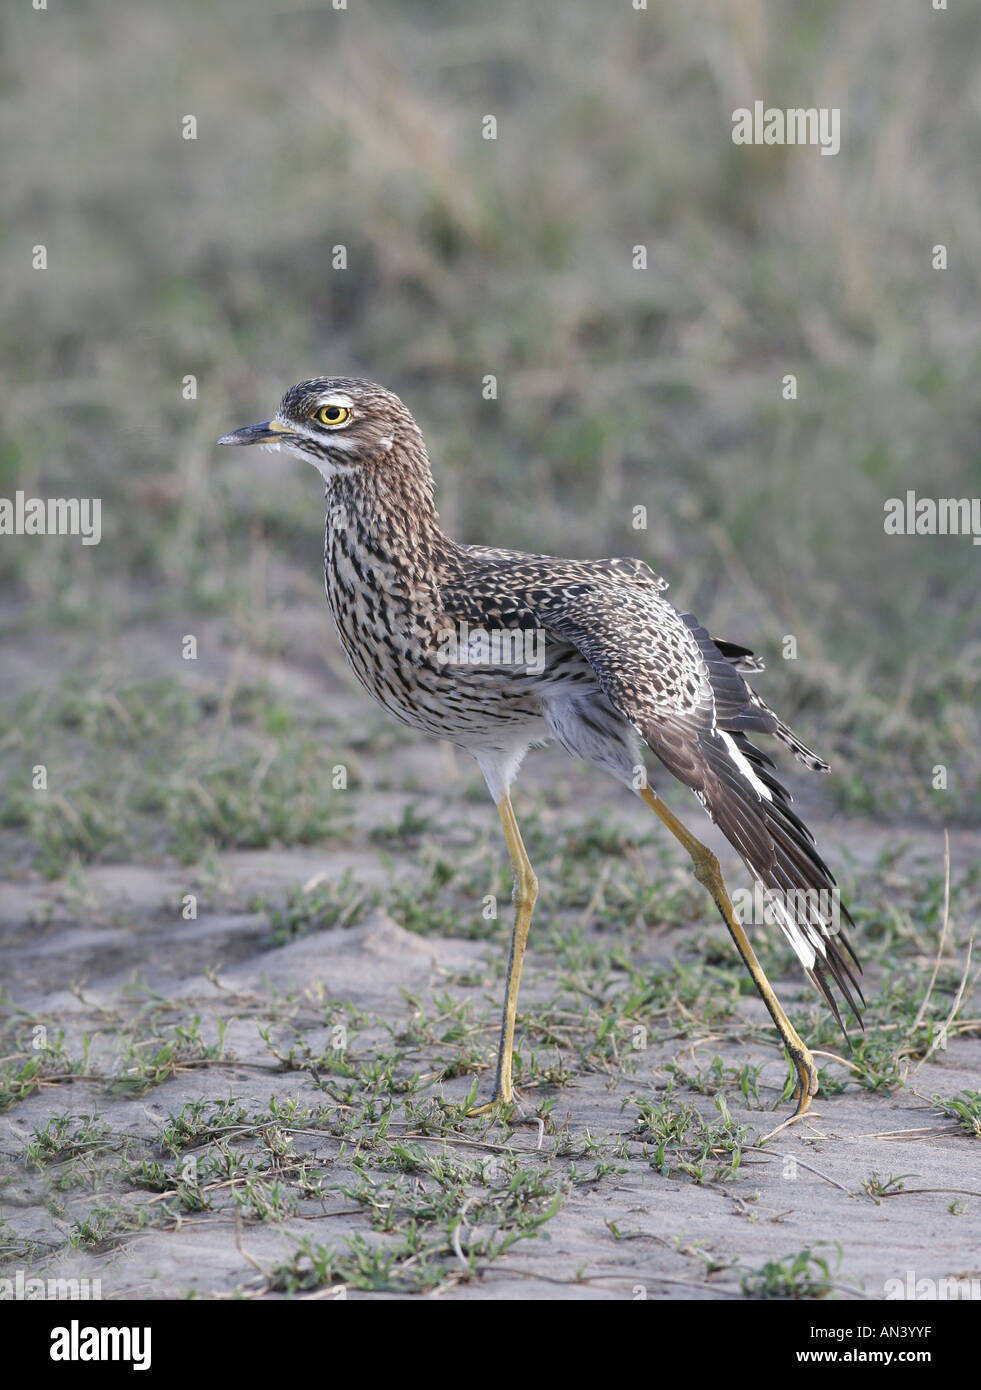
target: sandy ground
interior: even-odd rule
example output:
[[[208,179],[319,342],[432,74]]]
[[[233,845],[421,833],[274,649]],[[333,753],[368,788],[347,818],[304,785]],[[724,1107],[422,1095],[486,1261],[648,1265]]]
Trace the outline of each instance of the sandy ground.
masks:
[[[406,1236],[405,1218],[387,1233],[363,1186],[398,1180],[416,1203],[441,1190],[449,1205],[425,1229],[443,1237],[442,1272],[422,1294],[450,1299],[739,1298],[761,1287],[753,1272],[810,1250],[828,1263],[832,1297],[876,1299],[918,1287],[923,1297],[954,1277],[981,1298],[981,1147],[930,1102],[979,1085],[981,1038],[977,1029],[956,1037],[889,1095],[850,1085],[817,1101],[804,1122],[759,1145],[791,1109],[779,1099],[787,1071],[776,1038],[756,997],[740,997],[734,1015],[690,1031],[662,1029],[598,1067],[578,1066],[565,1048],[563,1085],[526,1090],[521,1100],[529,1116],[551,1095],[549,1122],[504,1126],[451,1116],[439,1107],[465,1099],[479,1063],[481,1098],[489,1097],[510,912],[504,912],[491,941],[443,930],[406,931],[377,908],[358,924],[276,942],[272,912],[301,886],[352,877],[367,886],[413,885],[426,869],[407,844],[372,842],[373,827],[396,824],[407,805],[431,820],[425,838],[451,855],[476,825],[495,835],[494,809],[466,793],[466,777],[446,749],[418,738],[377,752],[352,805],[354,829],[341,847],[218,853],[190,869],[168,862],[91,866],[55,883],[29,873],[0,885],[0,979],[13,1006],[15,1059],[32,1060],[37,1028],[62,1041],[77,1073],[29,1089],[0,1115],[0,1275],[100,1279],[102,1297],[283,1296],[282,1266],[295,1260],[298,1244],[369,1251]],[[697,1182],[672,1159],[667,1177],[654,1165],[655,1147],[638,1128],[638,1101],[665,1099],[673,1061],[692,1074],[720,1056],[728,1069],[760,1064],[758,1104],[730,1086],[725,1096],[733,1122],[745,1129],[738,1171],[728,1176],[710,1159]],[[323,615],[302,604],[283,613],[280,661],[242,660],[205,631],[195,679],[265,678],[292,700],[321,699],[362,735],[372,714],[329,655],[311,658],[324,634]],[[583,772],[553,749],[530,755],[517,805],[546,805],[557,843],[589,811],[638,836],[650,832],[650,814],[626,793]],[[876,865],[884,848],[898,848],[897,874],[937,873],[943,862],[943,835],[913,826],[900,830],[831,814],[820,783],[794,778],[806,814],[831,864]],[[655,980],[697,932],[726,936],[708,905],[699,923],[634,934],[630,964]],[[523,1008],[553,999],[560,965],[548,931],[562,922],[541,899],[522,987]],[[181,628],[137,626],[114,639],[141,674],[168,669]],[[71,646],[24,640],[3,679],[9,692],[73,661]],[[337,1020],[350,1026],[341,1051],[367,1098],[360,1131],[342,1072],[326,1076],[302,1060],[337,1047]],[[370,1293],[342,1277],[301,1297],[396,1297],[418,1268],[412,1257]],[[439,1023],[465,1002],[474,1046],[447,1079],[438,1073],[448,1054]],[[203,1132],[174,1153],[161,1140],[180,1114],[217,1115],[225,1130]],[[541,1181],[526,1203],[531,1217],[562,1197],[550,1219],[517,1230],[506,1202],[509,1185]],[[180,1028],[194,1041],[161,1061],[153,1085],[126,1086],[127,1076]],[[82,1144],[36,1160],[36,1135],[75,1127],[80,1116],[96,1117]],[[950,834],[955,875],[978,860],[977,832]],[[714,1096],[681,1086],[674,1098],[716,1125],[720,1118]],[[267,1209],[243,1194],[242,1173],[255,1162]],[[926,978],[933,962],[931,945],[910,951],[909,972]],[[731,872],[734,856],[704,819],[701,832]],[[778,984],[786,1005],[810,988],[796,974]],[[371,1084],[371,1067],[396,1051],[394,1073]],[[411,1072],[424,1078],[416,1095],[403,1102],[399,1086]],[[203,1200],[197,1207],[185,1190],[201,1164]],[[429,1160],[471,1167],[433,1179]],[[187,892],[200,900],[196,921],[180,915]],[[972,924],[952,923],[961,958]],[[961,1017],[978,1018],[978,1000],[965,999]],[[311,1109],[291,1122],[290,1103]],[[221,1180],[224,1162],[239,1184]]]
[[[269,949],[269,916],[249,909],[258,896],[272,901],[318,874],[379,872],[376,856],[306,852],[228,853],[220,857],[220,908],[204,910],[197,921],[177,921],[173,906],[188,889],[187,872],[174,868],[105,867],[85,872],[84,906],[66,907],[63,884],[7,884],[3,896],[0,967],[26,1017],[63,1030],[72,1055],[84,1033],[92,1037],[91,1071],[113,1067],[114,1034],[154,998],[168,1000],[176,1018],[198,1017],[202,1036],[214,1040],[219,1018],[226,1019],[225,1060],[179,1071],[137,1098],[108,1095],[101,1083],[80,1079],[35,1091],[0,1118],[0,1144],[7,1158],[1,1206],[7,1234],[42,1253],[10,1265],[47,1276],[99,1278],[104,1297],[250,1293],[269,1296],[269,1273],[294,1252],[299,1238],[336,1246],[359,1233],[379,1241],[365,1213],[338,1190],[351,1180],[355,1148],[314,1127],[293,1137],[296,1151],[313,1156],[329,1190],[301,1201],[291,1215],[241,1227],[229,1202],[160,1229],[135,1230],[80,1251],[69,1242],[73,1226],[93,1207],[93,1193],[66,1186],[52,1202],[52,1175],[17,1160],[33,1130],[61,1112],[98,1115],[140,1152],[152,1154],[163,1122],[191,1099],[236,1099],[266,1113],[272,1097],[323,1105],[326,1098],[309,1075],[280,1067],[259,1035],[258,1022],[278,1000],[309,1042],[322,1045],[324,1030],[317,1014],[325,1000],[344,1001],[366,1015],[351,1045],[363,1060],[406,1024],[417,1005],[438,1011],[434,994],[470,997],[492,1040],[498,1014],[499,970],[487,972],[488,942],[410,934],[377,910],[356,928],[326,930]],[[981,1180],[977,1143],[930,1107],[929,1097],[978,1085],[981,1038],[954,1040],[892,1096],[854,1089],[816,1102],[805,1122],[778,1135],[762,1152],[748,1147],[789,1112],[747,1108],[738,1091],[727,1096],[733,1119],[751,1131],[737,1175],[699,1185],[684,1174],[660,1175],[636,1135],[631,1097],[658,1094],[665,1063],[683,1047],[683,1061],[762,1062],[761,1102],[773,1106],[786,1073],[779,1053],[766,1037],[760,1005],[748,1000],[742,1006],[759,1027],[759,1043],[727,1039],[725,1028],[692,1051],[677,1042],[650,1046],[624,1069],[578,1075],[558,1093],[554,1134],[521,1124],[511,1132],[470,1121],[445,1142],[434,1133],[414,1140],[428,1151],[493,1163],[509,1152],[552,1173],[589,1172],[600,1156],[612,1165],[601,1178],[573,1183],[558,1211],[534,1238],[518,1240],[504,1255],[444,1279],[437,1296],[448,1298],[738,1298],[744,1274],[810,1247],[829,1259],[837,1296],[881,1298],[900,1280],[981,1279]],[[522,1001],[549,998],[553,961],[535,949],[529,958]],[[903,1193],[874,1200],[861,1185],[870,1174],[906,1177]],[[673,941],[653,932],[643,967],[654,971],[671,953]],[[459,1075],[436,1089],[448,1099],[463,1099],[471,1078]],[[841,824],[818,827],[833,853],[845,839]],[[887,832],[863,828],[861,845],[872,855]],[[689,1097],[709,1119],[718,1119],[710,1096]],[[473,1235],[464,1213],[461,1254]],[[966,835],[953,854],[972,848]]]

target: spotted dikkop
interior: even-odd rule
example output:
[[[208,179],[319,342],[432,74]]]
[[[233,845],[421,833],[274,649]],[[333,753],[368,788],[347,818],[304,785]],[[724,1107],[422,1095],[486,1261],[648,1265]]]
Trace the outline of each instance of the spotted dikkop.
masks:
[[[406,725],[456,744],[475,758],[498,810],[514,873],[515,912],[493,1096],[481,1110],[513,1101],[512,1062],[519,983],[538,887],[512,807],[509,791],[528,748],[550,740],[635,790],[689,853],[697,879],[708,889],[777,1028],[795,1070],[796,1116],[804,1114],[817,1090],[815,1062],[776,998],[733,907],[714,854],[694,837],[642,776],[642,744],[694,795],[745,863],[808,976],[841,1023],[834,987],[859,1020],[859,962],[840,927],[834,879],[773,771],[774,762],[750,741],[750,735],[772,735],[810,769],[827,771],[827,765],[800,741],[746,681],[763,666],[746,648],[710,636],[694,617],[673,607],[664,596],[667,584],[639,559],[577,561],[456,543],[440,528],[429,459],[419,426],[400,398],[374,383],[346,377],[320,377],[289,388],[272,420],[224,435],[221,445],[258,444],[296,454],[318,468],[326,483],[325,573],[327,598],[346,657],[367,692]],[[514,639],[488,648],[489,633]]]

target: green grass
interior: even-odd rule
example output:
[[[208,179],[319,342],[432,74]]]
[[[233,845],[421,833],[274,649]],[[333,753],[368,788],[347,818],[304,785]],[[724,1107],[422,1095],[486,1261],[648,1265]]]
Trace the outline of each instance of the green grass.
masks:
[[[981,1138],[981,1092],[965,1089],[957,1095],[949,1098],[935,1097],[934,1104],[945,1115],[957,1121],[961,1128],[972,1138]]]
[[[43,692],[18,699],[0,749],[7,793],[0,816],[9,861],[30,863],[53,878],[65,874],[71,865],[170,854],[185,862],[200,860],[210,848],[258,848],[286,844],[323,843],[342,835],[349,818],[350,789],[333,790],[331,769],[350,757],[348,741],[324,715],[293,710],[258,688],[185,687],[175,678],[126,682],[102,679],[92,687],[76,676],[68,676]],[[46,770],[46,787],[35,789],[33,769],[41,764]]]
[[[443,521],[460,538],[584,555],[639,553],[672,580],[672,596],[725,636],[749,642],[770,661],[762,688],[834,762],[829,791],[849,811],[977,822],[981,765],[972,547],[966,538],[885,537],[882,501],[911,487],[949,497],[978,494],[974,387],[981,350],[969,308],[981,242],[971,203],[970,15],[915,15],[878,0],[859,13],[843,1],[720,13],[700,0],[682,12],[629,9],[601,28],[583,0],[542,19],[516,3],[480,20],[459,0],[411,13],[392,4],[319,17],[302,9],[274,24],[258,0],[194,9],[183,0],[162,15],[119,18],[100,6],[45,27],[26,9],[8,26],[2,110],[16,158],[4,184],[9,271],[0,300],[0,364],[10,385],[0,459],[0,487],[101,496],[105,536],[100,547],[19,538],[0,547],[5,640],[79,638],[96,672],[112,657],[138,674],[119,632],[172,618],[193,633],[206,617],[266,655],[290,646],[282,621],[297,605],[318,606],[321,516],[315,478],[289,460],[220,455],[213,442],[226,428],[266,415],[290,381],[320,371],[361,371],[401,390],[422,421],[437,465]],[[175,851],[190,854],[200,836],[246,844],[315,834],[324,823],[316,804],[284,817],[252,807],[237,759],[197,779],[201,789],[167,811]],[[736,150],[728,119],[744,72],[770,100],[791,103],[823,91],[842,107],[846,144],[834,161],[791,149]],[[45,869],[111,849],[127,831],[121,799],[98,796],[81,783],[52,811],[33,815]],[[171,75],[177,66],[200,126],[197,141],[183,141]],[[67,654],[33,652],[40,691]],[[951,243],[950,269],[932,271],[928,252],[939,238]],[[31,271],[29,248],[49,242],[49,270]],[[479,138],[483,111],[498,115],[498,141]],[[21,780],[10,812],[21,825],[30,805]],[[649,270],[630,269],[631,247],[649,246]],[[798,401],[779,398],[785,373],[799,376]],[[326,62],[312,36],[321,21],[332,36]],[[348,270],[330,269],[335,244],[348,246]],[[19,80],[44,60],[43,90]],[[498,400],[482,399],[485,374],[498,376]],[[932,790],[935,765],[947,767],[948,790]],[[798,638],[797,660],[781,659],[786,634]],[[197,399],[181,399],[185,375],[197,377]],[[647,507],[648,530],[633,529],[634,507]],[[80,49],[99,58],[77,69]]]
[[[645,1097],[635,1101],[638,1116],[634,1138],[641,1140],[652,1167],[664,1177],[680,1172],[685,1173],[697,1184],[726,1182],[736,1177],[740,1167],[742,1152],[748,1133],[747,1129],[734,1123],[724,1097],[718,1094],[715,1105],[720,1117],[719,1121],[708,1121],[691,1102],[676,1101],[670,1092],[665,1100],[657,1101]]]
[[[819,1299],[828,1297],[834,1290],[836,1271],[826,1257],[815,1253],[811,1247],[782,1259],[767,1261],[761,1267],[744,1275],[741,1282],[744,1295],[760,1299]],[[838,1248],[837,1264],[841,1262],[841,1252]]]
[[[269,944],[274,947],[310,933],[336,928],[356,926],[379,900],[379,894],[366,889],[355,882],[349,870],[339,878],[309,887],[293,889],[282,904],[259,899],[253,904],[254,911],[267,911],[272,929]]]
[[[520,1008],[516,1077],[525,1104],[541,1120],[541,1140],[529,1147],[514,1111],[492,1126],[465,1113],[486,1087],[494,1050],[506,919],[490,924],[501,935],[502,961],[447,977],[431,995],[404,994],[399,1011],[382,1021],[332,996],[219,994],[206,1028],[198,1011],[179,999],[137,989],[91,1013],[85,1034],[49,1031],[36,1055],[29,1047],[38,1022],[14,1009],[0,1030],[0,1099],[10,1112],[39,1092],[48,1096],[47,1118],[28,1127],[12,1166],[33,1175],[64,1246],[102,1258],[143,1232],[178,1232],[200,1222],[228,1230],[267,1225],[291,1233],[292,1253],[242,1273],[251,1292],[424,1294],[476,1280],[522,1242],[547,1238],[552,1221],[577,1191],[604,1191],[649,1169],[665,1180],[717,1188],[752,1213],[757,1172],[748,1156],[779,1098],[778,1040],[740,1012],[747,992],[739,962],[724,950],[723,929],[678,932],[669,959],[652,968],[629,959],[651,928],[639,919],[615,933],[601,911],[584,923],[579,905],[563,909],[536,947],[551,985],[547,1000],[526,992]],[[902,1071],[936,1046],[963,972],[953,956],[915,990],[895,962],[919,947],[935,950],[939,893],[929,874],[901,883],[890,855],[877,871],[890,878],[894,908],[868,936],[872,987],[868,1032],[847,1052],[817,1003],[787,1000],[808,1041],[845,1057],[822,1067],[822,1089],[900,1090]],[[747,1271],[679,1239],[685,1253],[698,1255],[703,1277],[738,1279],[746,1296],[761,1298],[823,1298],[838,1290],[833,1263],[814,1247]],[[349,930],[366,903],[364,889],[349,875],[285,895],[276,929],[287,942],[304,933]],[[575,1125],[572,1081],[597,1072],[620,1094],[621,1118],[598,1128]],[[978,1096],[964,1091],[932,1103],[958,1127],[961,1145],[978,1132]],[[57,1243],[0,1228],[0,1248],[42,1266]],[[906,1190],[907,1175],[871,1171],[860,1187],[875,1202]],[[359,1218],[334,1239],[306,1233],[302,1223],[339,1213]],[[970,912],[977,875],[957,874],[949,889],[958,914]],[[259,1045],[245,1060],[228,1046],[228,1033],[248,1023]],[[597,869],[612,856],[601,836],[579,846],[577,856]],[[765,1041],[771,1054],[767,1067],[742,1061],[739,1050]],[[427,861],[445,896],[461,890],[436,858]],[[977,1033],[977,1018],[955,1013],[948,1027]],[[220,1078],[221,1098],[198,1095],[203,1077]],[[133,1125],[133,1100],[154,1116],[152,1124]],[[782,973],[790,961],[770,946],[769,967]],[[485,869],[478,835],[470,851],[479,877]],[[413,847],[424,861],[432,849],[426,830]],[[688,905],[682,899],[674,927],[687,927]],[[962,1194],[952,1193],[951,1215],[965,1212]],[[475,988],[495,998],[493,1009],[472,996]],[[371,899],[386,906],[392,890],[379,890]],[[629,858],[608,873],[632,873]],[[581,920],[563,932],[562,914]]]

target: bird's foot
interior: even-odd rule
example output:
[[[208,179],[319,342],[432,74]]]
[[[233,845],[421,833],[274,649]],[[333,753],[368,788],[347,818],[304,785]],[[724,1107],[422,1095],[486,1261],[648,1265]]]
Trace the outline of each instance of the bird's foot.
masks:
[[[499,1120],[509,1132],[520,1126],[530,1126],[538,1131],[536,1149],[541,1149],[544,1141],[545,1127],[545,1120],[531,1108],[524,1104],[516,1094],[512,1093],[511,1099],[507,1100],[495,1095],[492,1100],[482,1105],[470,1108],[466,1113],[468,1118],[489,1118],[491,1123],[488,1129]]]
[[[498,1114],[503,1106],[511,1103],[505,1101],[501,1098],[494,1096],[491,1100],[481,1105],[472,1107],[466,1111],[467,1118],[477,1118],[487,1115],[494,1115]]]
[[[810,1052],[805,1047],[800,1053],[791,1053],[791,1060],[797,1080],[790,1098],[797,1101],[797,1107],[792,1118],[796,1119],[804,1115],[808,1109],[813,1098],[817,1095],[819,1090],[818,1073]]]
[[[759,1140],[762,1145],[781,1132],[800,1121],[808,1111],[812,1100],[819,1092],[817,1071],[810,1052],[805,1048],[799,1053],[795,1052],[791,1054],[791,1060],[797,1079],[791,1098],[798,1102],[793,1114]]]
[[[478,1118],[486,1116],[504,1120],[513,1125],[531,1121],[538,1123],[534,1107],[530,1107],[523,1102],[518,1092],[509,1087],[507,1094],[496,1090],[489,1102],[469,1108],[466,1112],[467,1118]]]
[[[491,1099],[486,1103],[469,1108],[466,1113],[468,1118],[478,1118],[483,1116],[508,1117],[517,1107],[515,1093],[510,1086],[505,1092],[496,1087]]]

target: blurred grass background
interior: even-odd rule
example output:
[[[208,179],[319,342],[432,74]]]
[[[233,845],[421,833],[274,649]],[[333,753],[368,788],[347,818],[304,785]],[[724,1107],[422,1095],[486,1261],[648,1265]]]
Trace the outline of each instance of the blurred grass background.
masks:
[[[210,713],[250,735],[304,740],[321,716],[303,699],[184,702],[174,691],[187,676],[168,634],[171,676],[147,678],[155,635],[211,621],[225,643],[276,653],[285,614],[309,610],[311,642],[330,642],[319,577],[322,519],[315,476],[280,458],[221,454],[214,441],[224,430],[268,416],[290,383],[318,373],[365,374],[399,391],[419,418],[434,458],[443,524],[460,539],[578,555],[641,553],[715,633],[750,645],[769,660],[762,690],[835,765],[834,793],[845,810],[938,823],[981,820],[979,552],[966,537],[885,537],[882,502],[911,488],[929,497],[978,495],[981,227],[977,214],[978,18],[967,6],[934,13],[926,1],[686,0],[685,6],[503,1],[490,12],[460,0],[330,5],[245,0],[141,6],[82,0],[68,10],[19,8],[3,16],[2,105],[7,153],[2,219],[0,491],[102,497],[104,541],[0,539],[5,687],[1,736],[8,827],[41,835],[25,771],[62,738],[75,782],[41,867],[134,850],[123,831],[137,813],[165,816],[147,782]],[[777,106],[840,106],[842,152],[732,146],[731,111],[758,98]],[[784,374],[798,375],[799,400],[780,398]],[[780,659],[784,635],[797,636],[799,660]],[[930,267],[937,242],[949,246],[949,269]],[[31,248],[48,246],[48,270],[31,269]],[[934,764],[948,768],[948,791],[931,788]],[[498,377],[499,400],[481,398],[486,373]],[[498,118],[497,141],[480,138],[485,114]],[[631,268],[635,245],[647,245],[648,269]],[[197,400],[181,399],[186,374],[198,378]],[[632,529],[635,506],[648,507],[648,530]],[[197,140],[180,138],[186,114],[197,118]],[[347,247],[347,270],[331,268],[335,245]]]

